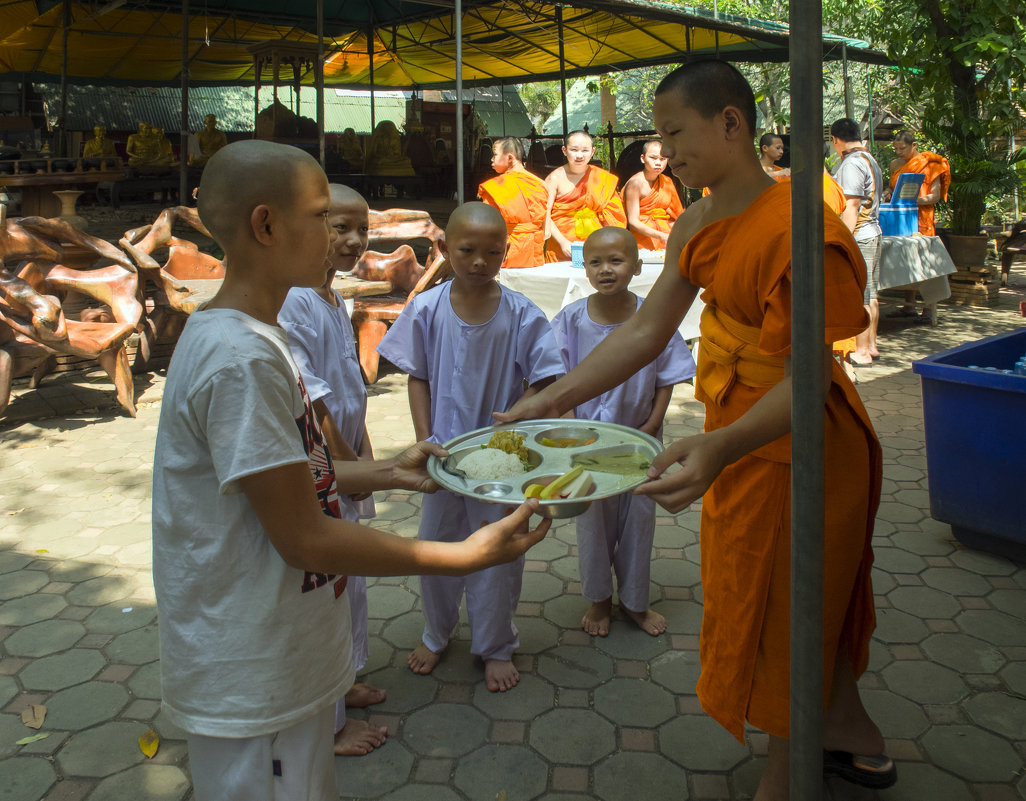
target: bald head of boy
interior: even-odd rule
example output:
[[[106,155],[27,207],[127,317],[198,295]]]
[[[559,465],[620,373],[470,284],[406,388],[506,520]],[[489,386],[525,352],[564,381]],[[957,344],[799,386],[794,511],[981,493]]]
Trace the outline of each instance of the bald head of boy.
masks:
[[[627,229],[618,227],[608,226],[599,229],[591,233],[585,241],[584,248],[587,253],[599,248],[607,249],[612,248],[618,249],[631,263],[639,261],[640,257],[636,237]]]
[[[327,186],[327,181],[317,161],[300,149],[287,145],[259,140],[242,140],[223,147],[211,157],[204,168],[197,200],[198,211],[205,225],[222,248],[229,251],[250,228],[253,210],[262,205],[286,210],[295,199],[297,189],[308,181],[320,179]]]
[[[482,275],[493,278],[498,274],[506,254],[508,241],[505,221],[497,209],[482,202],[468,202],[457,208],[450,217],[445,228],[445,236],[441,246],[442,252],[448,259],[457,280],[462,280],[469,275]]]
[[[457,233],[464,233],[468,231],[494,232],[500,228],[504,237],[506,233],[506,226],[503,217],[495,207],[482,202],[475,201],[466,203],[458,207],[449,218],[445,230],[447,240]]]

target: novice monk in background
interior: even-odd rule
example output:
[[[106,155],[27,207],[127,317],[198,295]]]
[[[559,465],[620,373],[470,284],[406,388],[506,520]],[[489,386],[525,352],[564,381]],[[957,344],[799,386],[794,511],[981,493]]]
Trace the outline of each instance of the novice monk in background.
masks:
[[[687,187],[711,187],[710,195],[691,205],[675,224],[668,245],[666,267],[641,308],[563,379],[496,418],[503,420],[557,416],[625,380],[661,352],[701,287],[705,289],[696,395],[706,405],[706,433],[674,442],[653,460],[649,482],[636,489],[676,513],[702,496],[701,565],[704,609],[700,645],[702,671],[696,688],[703,708],[743,743],[746,722],[770,734],[768,759],[755,801],[786,801],[788,794],[789,677],[791,328],[790,186],[774,183],[761,167],[751,145],[756,119],[754,96],[744,77],[727,62],[695,61],[668,74],[656,89],[653,117],[672,170]],[[825,329],[820,357],[830,379],[822,388],[825,411],[824,631],[825,771],[868,787],[887,787],[896,781],[895,764],[883,754],[884,739],[861,702],[855,678],[865,670],[875,620],[871,579],[873,525],[880,495],[882,463],[880,447],[856,390],[830,356],[830,343],[864,330],[867,316],[862,302],[866,268],[851,233],[834,213],[825,213]],[[664,474],[677,461],[682,468]]]
[[[544,263],[545,227],[548,193],[544,182],[524,167],[525,154],[521,141],[514,137],[506,137],[494,142],[491,166],[498,176],[480,184],[478,194],[482,201],[496,208],[506,221],[509,247],[502,268],[534,267]]]
[[[331,286],[337,271],[352,272],[368,245],[369,213],[367,202],[354,190],[339,184],[331,184],[328,222],[337,236],[329,254],[330,266],[324,283],[318,288],[292,287],[277,318],[288,335],[290,348],[300,370],[335,467],[339,487],[344,493],[352,470],[361,470],[356,461],[374,459],[366,424],[367,395],[357,355],[352,324],[341,297]],[[347,691],[344,699],[336,703],[335,730],[335,753],[341,755],[363,755],[384,743],[387,728],[347,718],[346,707],[366,707],[384,701],[386,691],[358,681]],[[350,576],[346,589],[350,599],[354,669],[359,674],[369,658],[368,618],[366,580],[363,576]],[[354,521],[374,518],[374,500],[368,493],[338,496],[342,519]]]
[[[562,150],[568,162],[551,172],[544,181],[548,191],[546,227],[546,262],[553,262],[571,260],[571,242],[584,240],[592,231],[604,226],[626,227],[626,216],[621,198],[616,190],[617,176],[590,164],[594,149],[592,137],[584,131],[575,131],[567,136]]]
[[[615,575],[620,608],[645,632],[655,637],[666,630],[666,618],[649,607],[651,562],[655,525],[655,504],[651,498],[641,495],[624,494],[592,502],[587,511],[576,518],[578,554],[582,593],[591,603],[580,624],[589,635],[608,636],[611,618],[613,585],[611,571]],[[603,339],[635,314],[642,301],[628,289],[631,278],[640,274],[642,264],[633,235],[622,228],[606,227],[591,234],[584,244],[584,262],[588,280],[596,292],[565,307],[552,322],[566,370],[576,367]],[[680,334],[676,331],[658,357],[612,390],[575,408],[575,417],[627,425],[661,440],[663,421],[674,385],[695,375],[695,363]]]
[[[760,164],[766,173],[778,181],[790,177],[791,173],[790,169],[777,166],[776,162],[783,157],[785,149],[782,137],[771,132],[764,133],[759,141],[760,155]]]
[[[644,144],[641,159],[643,170],[630,178],[624,186],[622,194],[629,228],[635,237],[639,248],[651,250],[665,250],[669,232],[673,223],[683,212],[683,206],[672,179],[664,173],[668,161],[662,154],[660,141],[650,140]]]
[[[418,436],[439,443],[492,424],[491,411],[506,408],[526,393],[530,394],[564,372],[551,328],[542,311],[523,295],[503,288],[495,280],[506,252],[506,224],[497,210],[487,204],[475,202],[458,207],[450,218],[440,247],[451,263],[454,279],[412,298],[379,345],[378,352],[409,375],[408,386],[414,429]],[[421,582],[422,604],[426,620],[422,641],[408,656],[408,664],[414,673],[428,674],[437,666],[458,622],[460,603],[465,591],[471,635],[471,653],[484,660],[486,685],[490,691],[507,691],[519,682],[519,674],[511,659],[520,642],[513,617],[519,599],[523,568],[523,560],[456,578],[424,577]],[[440,490],[423,501],[418,539],[429,542],[461,542],[483,521],[501,518],[502,507]]]

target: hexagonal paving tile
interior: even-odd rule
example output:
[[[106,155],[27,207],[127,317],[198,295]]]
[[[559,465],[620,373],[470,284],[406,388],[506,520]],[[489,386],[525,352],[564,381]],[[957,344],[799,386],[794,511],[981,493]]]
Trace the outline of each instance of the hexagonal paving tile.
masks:
[[[620,726],[652,728],[668,720],[676,714],[675,696],[657,684],[644,679],[615,678],[596,688],[594,692],[594,710]]]
[[[974,722],[989,730],[1012,740],[1026,741],[1026,700],[1001,692],[985,692],[973,696],[962,704]]]
[[[910,801],[910,799],[931,799],[947,801],[974,801],[975,797],[965,782],[936,766],[928,763],[902,762],[898,764],[898,782],[890,788],[878,791],[877,796],[885,801]],[[847,785],[841,780],[837,780],[838,790],[850,792],[852,785]],[[849,796],[836,794],[835,798],[845,798]]]
[[[543,602],[561,595],[564,590],[563,581],[552,575],[546,573],[530,571],[524,573],[522,590],[520,598],[521,602]]]
[[[927,585],[943,592],[960,596],[983,596],[990,592],[993,588],[989,581],[978,575],[959,568],[931,567],[922,573],[921,577]]]
[[[636,752],[621,752],[605,760],[593,769],[593,784],[597,797],[606,801],[636,801],[643,799],[673,798],[677,801],[686,801],[689,797],[686,772],[659,754]]]
[[[0,762],[0,787],[4,787],[3,796],[5,801],[39,801],[56,780],[56,775],[52,766],[43,758],[20,757]]]
[[[392,618],[408,612],[414,608],[417,599],[415,594],[402,587],[396,586],[388,586],[379,584],[374,586],[369,586],[367,590],[367,603],[370,614],[377,618]]]
[[[19,677],[26,689],[53,691],[60,690],[89,680],[102,670],[105,664],[103,656],[95,649],[72,649],[66,652],[34,660],[22,670]]]
[[[904,739],[915,739],[927,729],[930,724],[920,705],[911,702],[891,692],[884,690],[863,690],[859,693],[870,716],[880,729],[885,738]]]
[[[459,757],[485,743],[490,725],[487,718],[476,709],[462,704],[435,703],[410,715],[403,727],[402,737],[416,753],[429,757]]]
[[[968,689],[959,674],[947,668],[922,660],[904,660],[893,662],[881,671],[881,675],[890,689],[902,696],[916,702],[926,704],[944,704],[957,702],[968,694]]]
[[[1000,612],[980,610],[967,610],[958,615],[955,620],[961,630],[969,634],[997,646],[1019,646],[1026,642],[1026,623]]]
[[[960,548],[951,557],[952,561],[962,568],[984,575],[1008,576],[1016,572],[1017,568],[1016,564],[1003,557],[967,548]]]
[[[39,594],[7,601],[0,605],[0,625],[24,627],[42,621],[48,621],[55,616],[68,605],[61,595]]]
[[[526,747],[515,745],[487,745],[475,751],[458,762],[454,779],[455,785],[473,801],[495,801],[500,792],[505,792],[508,801],[527,801],[541,794],[547,785],[548,766],[536,754]]]
[[[887,598],[895,608],[920,618],[951,618],[960,611],[961,606],[952,596],[942,591],[922,586],[903,586],[896,588],[887,594]]]
[[[411,712],[432,702],[437,692],[438,682],[433,676],[415,674],[404,664],[401,668],[389,667],[367,675],[365,680],[377,687],[385,688],[388,694],[384,702],[375,706],[373,710],[385,713],[398,713]]]
[[[153,661],[159,657],[159,649],[157,628],[154,623],[116,636],[103,650],[106,655],[111,662],[136,665],[142,665]]]
[[[48,576],[42,571],[21,570],[16,572],[0,573],[0,601],[8,601],[15,598],[31,595],[49,582]]]
[[[643,631],[621,610],[616,610],[608,637],[594,637],[593,642],[595,647],[616,659],[632,659],[646,661],[667,650],[669,637],[665,635],[654,637]]]
[[[445,785],[431,784],[409,784],[382,797],[380,801],[461,801],[460,795]],[[345,788],[341,788],[344,794],[346,793]]]
[[[514,621],[519,633],[520,645],[516,652],[523,654],[535,654],[540,653],[557,644],[560,636],[560,629],[548,621],[542,618],[517,616]]]
[[[147,699],[161,699],[161,680],[159,663],[155,661],[139,668],[129,679],[127,685],[135,697]]]
[[[156,620],[156,609],[152,605],[144,604],[136,604],[117,603],[99,607],[85,619],[84,624],[90,633],[120,634],[149,625]]]
[[[47,725],[72,731],[80,731],[114,717],[126,706],[131,698],[121,685],[116,683],[91,681],[58,692],[47,701]]]
[[[424,615],[419,611],[413,611],[401,615],[387,622],[381,631],[381,635],[385,640],[396,648],[410,650],[420,643],[424,630]]]
[[[700,672],[700,663],[698,651],[670,651],[659,656],[650,663],[650,673],[652,680],[665,687],[671,692],[678,695],[689,694],[695,694],[695,688]]]
[[[390,737],[384,745],[365,755],[355,758],[335,759],[336,779],[338,786],[347,798],[375,798],[385,793],[394,791],[408,783],[414,763],[414,757],[398,738]]]
[[[538,662],[537,673],[559,687],[586,688],[595,687],[611,678],[613,674],[613,661],[606,655],[592,648],[579,646],[570,646],[562,645],[540,656]]]
[[[947,726],[934,725],[922,738],[922,743],[933,762],[971,782],[1008,782],[1014,779],[1022,767],[1022,759],[1005,740],[981,729],[963,725]]]
[[[148,728],[145,724],[134,722],[109,722],[97,727],[75,733],[57,756],[57,760],[64,775],[92,777],[104,777],[118,773],[133,765],[141,763],[146,759],[139,749],[138,739]]]
[[[531,746],[550,761],[585,766],[593,764],[616,749],[616,736],[614,726],[591,710],[577,709],[555,709],[543,714],[532,722],[529,741]]]
[[[997,589],[986,598],[995,608],[1019,620],[1026,620],[1026,592],[1012,589]]]
[[[917,643],[929,635],[929,630],[925,624],[920,618],[895,609],[884,608],[876,610],[877,626],[873,633],[874,638],[887,643]]]
[[[169,765],[151,764],[142,764],[131,768],[114,776],[109,777],[100,782],[96,789],[90,796],[91,801],[123,801],[130,798],[140,799],[144,798],[148,801],[180,801],[189,793],[191,786],[189,779],[181,768]]]
[[[473,691],[473,704],[492,720],[508,720],[529,721],[554,707],[556,688],[550,683],[539,677],[528,673],[521,673],[519,683],[513,692],[490,692],[484,684],[478,684]]]
[[[1005,657],[997,648],[983,641],[965,634],[953,633],[939,633],[931,636],[922,642],[923,651],[933,660],[962,673],[982,673],[989,674],[996,673],[1005,663]]]
[[[4,644],[10,655],[28,657],[40,657],[59,652],[71,647],[87,633],[80,622],[64,620],[46,620],[19,629],[5,639]]]

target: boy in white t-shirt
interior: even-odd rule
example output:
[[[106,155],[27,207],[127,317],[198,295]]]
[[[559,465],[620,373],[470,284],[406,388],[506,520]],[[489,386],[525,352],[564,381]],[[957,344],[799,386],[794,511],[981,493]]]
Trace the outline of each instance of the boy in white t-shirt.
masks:
[[[334,235],[327,221],[330,204],[327,179],[315,160],[295,147],[248,139],[228,145],[213,156],[205,168],[199,195],[199,214],[225,253],[226,275],[219,293],[189,320],[176,348],[166,383],[157,438],[153,482],[153,567],[158,611],[164,708],[169,720],[186,730],[196,800],[207,801],[338,798],[332,755],[335,702],[344,696],[353,678],[346,574],[399,575],[413,572],[462,574],[517,559],[546,533],[547,523],[528,533],[529,504],[459,543],[441,544],[402,538],[340,519],[341,512],[332,463],[277,315],[291,286],[321,286],[330,267],[326,257]],[[364,463],[345,488],[354,494],[390,487],[434,489],[423,469],[428,454],[441,452],[436,445],[419,444],[394,459]]]
[[[612,611],[613,577],[615,573],[620,608],[645,632],[656,637],[666,630],[666,618],[649,607],[650,567],[655,525],[655,510],[652,498],[629,493],[593,502],[587,511],[576,519],[578,554],[582,593],[591,603],[581,621],[582,629],[592,636],[608,636]],[[567,372],[574,368],[607,336],[636,313],[642,301],[628,289],[631,278],[639,274],[642,265],[635,236],[624,228],[606,227],[593,232],[584,243],[585,270],[595,293],[571,304],[559,312],[551,322]],[[675,333],[658,357],[618,386],[576,407],[575,417],[628,425],[659,439],[674,385],[695,376],[696,364],[679,333]]]
[[[331,266],[324,284],[317,288],[295,287],[290,290],[277,319],[289,338],[290,349],[297,362],[336,471],[338,485],[347,487],[347,470],[360,469],[354,462],[374,458],[366,426],[367,394],[357,355],[353,327],[343,299],[331,286],[337,272],[352,272],[368,247],[369,209],[363,197],[349,187],[332,183],[329,187],[331,202],[328,222],[337,234],[329,255]],[[348,718],[345,708],[370,706],[384,701],[387,692],[363,682],[356,682],[336,706],[335,754],[349,756],[365,755],[385,742],[387,728]],[[351,613],[354,669],[361,672],[369,657],[368,615],[365,577],[350,575],[347,587]],[[355,521],[374,518],[374,500],[369,494],[339,496],[343,519]]]

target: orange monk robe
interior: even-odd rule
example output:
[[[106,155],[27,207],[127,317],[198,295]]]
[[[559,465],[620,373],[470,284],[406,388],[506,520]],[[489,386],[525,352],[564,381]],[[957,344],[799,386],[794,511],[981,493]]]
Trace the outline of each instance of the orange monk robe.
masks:
[[[544,263],[545,225],[548,196],[548,191],[542,179],[525,170],[510,170],[479,185],[478,194],[482,201],[498,208],[507,225],[509,247],[502,268],[517,268],[538,266]]]
[[[666,174],[659,174],[649,194],[639,199],[639,217],[641,222],[664,233],[668,233],[674,221],[683,213],[684,209],[672,180]],[[645,234],[632,230],[640,249],[665,250],[666,243]],[[626,206],[626,186],[621,195]]]
[[[933,182],[940,178],[940,200],[946,200],[951,180],[951,171],[947,160],[940,155],[930,152],[919,152],[906,161],[901,167],[892,174],[890,184],[892,191],[896,184],[898,176],[902,173],[916,173],[925,175],[919,196],[924,197],[929,195]],[[935,236],[935,207],[919,205],[918,210],[919,234]]]
[[[580,179],[571,192],[554,199],[551,215],[552,222],[570,242],[581,241],[575,230],[575,215],[584,210],[590,210],[597,219],[599,227],[610,226],[626,228],[626,215],[621,198],[616,190],[617,180],[616,176],[593,165],[589,165],[586,174]],[[553,240],[546,243],[546,262],[564,261],[565,257]]]
[[[706,712],[743,742],[745,720],[776,737],[789,736],[790,442],[789,433],[745,456],[723,470],[703,497],[700,546],[704,609],[700,644],[701,672],[696,691]],[[680,274],[705,290],[696,396],[706,405],[706,431],[720,428],[742,417],[784,374],[783,357],[791,352],[790,192],[786,184],[766,188],[742,214],[709,224],[690,239],[680,256]],[[881,486],[882,459],[879,445],[859,396],[839,365],[831,360],[831,383],[825,407],[825,479],[824,630],[824,705],[829,695],[835,655],[843,644],[856,677],[865,670],[875,618],[870,573],[872,562],[871,539]],[[825,218],[825,343],[861,332],[868,323],[862,300],[866,269],[850,232],[835,215]]]

